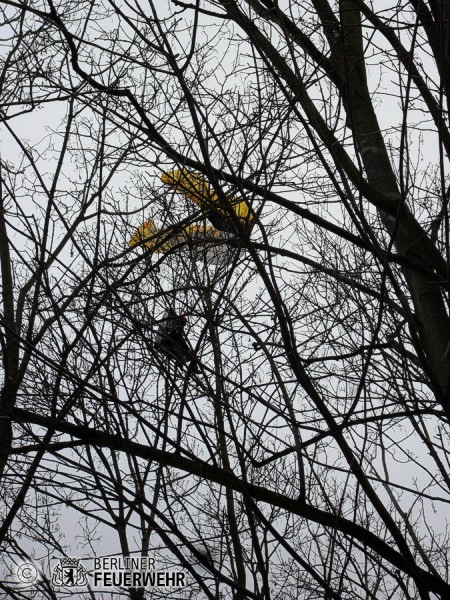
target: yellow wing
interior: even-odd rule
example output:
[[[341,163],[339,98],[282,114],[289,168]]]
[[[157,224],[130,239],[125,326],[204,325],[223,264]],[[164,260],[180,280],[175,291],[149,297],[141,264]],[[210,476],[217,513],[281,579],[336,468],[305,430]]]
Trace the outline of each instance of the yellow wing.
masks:
[[[171,239],[166,240],[161,245],[160,241],[161,235],[157,229],[153,221],[150,219],[146,221],[135,230],[129,244],[133,246],[143,242],[146,247],[150,248],[154,248],[155,253],[164,253],[172,249],[173,243]]]
[[[200,174],[183,170],[178,170],[162,174],[161,178],[164,183],[175,188],[182,193],[188,198],[202,208],[208,207],[208,203],[218,203],[219,199],[208,183]],[[236,215],[242,220],[253,220],[254,217],[248,204],[244,201],[239,202],[237,198],[231,196],[227,198],[231,202]],[[225,214],[222,208],[216,207],[223,214]]]

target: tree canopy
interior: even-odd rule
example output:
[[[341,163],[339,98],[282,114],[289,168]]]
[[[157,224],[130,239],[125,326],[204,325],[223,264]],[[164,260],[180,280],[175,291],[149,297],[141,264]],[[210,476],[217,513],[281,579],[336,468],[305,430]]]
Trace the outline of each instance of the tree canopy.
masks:
[[[0,333],[2,368],[0,419],[2,589],[12,598],[63,598],[68,591],[51,583],[50,558],[152,555],[161,568],[185,570],[188,582],[178,598],[332,599],[449,598],[448,550],[450,374],[449,180],[450,0],[305,0],[148,0],[1,0],[0,51],[1,188],[0,233],[1,300]],[[179,360],[158,342],[171,313],[184,318],[176,332],[189,360]],[[118,599],[172,598],[170,590],[115,589]],[[31,561],[39,567],[39,578],[25,589],[16,576],[18,565]],[[205,203],[169,174],[179,172],[205,186]],[[78,597],[103,598],[102,593],[85,588]],[[215,230],[206,241],[198,234]],[[226,220],[226,235],[216,234]]]

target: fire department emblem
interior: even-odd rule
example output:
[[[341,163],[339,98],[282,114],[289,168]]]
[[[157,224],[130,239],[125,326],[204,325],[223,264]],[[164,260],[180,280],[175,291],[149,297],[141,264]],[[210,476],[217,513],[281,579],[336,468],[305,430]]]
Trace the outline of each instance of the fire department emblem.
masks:
[[[82,586],[87,584],[87,576],[86,569],[80,563],[79,559],[73,558],[62,558],[57,566],[53,569],[52,576],[52,583],[56,586],[68,586],[66,587]]]

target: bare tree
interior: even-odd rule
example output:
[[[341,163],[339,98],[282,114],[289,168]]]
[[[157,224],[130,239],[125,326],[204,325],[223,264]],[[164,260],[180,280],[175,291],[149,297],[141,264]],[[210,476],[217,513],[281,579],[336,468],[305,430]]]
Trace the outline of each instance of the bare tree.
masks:
[[[448,125],[450,4],[446,1],[372,2],[368,0],[310,1],[235,0],[150,2],[3,0],[2,9],[0,254],[2,299],[1,332],[3,375],[1,398],[2,519],[0,541],[6,569],[30,559],[46,566],[37,582],[25,591],[10,578],[0,584],[11,597],[63,597],[51,581],[47,561],[54,556],[153,555],[159,566],[185,570],[190,577],[179,598],[449,598],[446,512],[450,499],[448,431],[450,392]],[[191,202],[183,185],[167,185],[168,171],[204,177],[211,187],[203,202]],[[174,315],[183,319],[184,360],[163,348],[161,332]],[[217,224],[218,215],[227,222],[227,237],[204,240],[180,235],[196,225]],[[129,588],[115,593],[135,599],[171,597],[170,592]],[[155,229],[128,245],[137,227],[151,219]],[[239,200],[251,208],[251,219],[239,219],[234,205]],[[103,597],[92,588],[79,596]],[[211,253],[223,258],[212,265]]]

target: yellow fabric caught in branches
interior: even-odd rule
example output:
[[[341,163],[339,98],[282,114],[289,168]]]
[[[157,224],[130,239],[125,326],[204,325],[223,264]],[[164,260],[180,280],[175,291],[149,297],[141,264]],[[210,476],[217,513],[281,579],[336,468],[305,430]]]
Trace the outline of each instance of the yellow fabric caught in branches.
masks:
[[[135,230],[129,243],[131,246],[135,246],[144,241],[144,245],[150,248],[154,248],[155,253],[164,253],[171,249],[173,244],[168,237],[162,244],[161,241],[161,234],[157,229],[153,221],[149,218]]]
[[[200,239],[220,239],[222,236],[221,232],[210,226],[191,224],[187,226],[180,231],[170,232],[169,230],[163,231],[157,229],[153,221],[150,219],[146,221],[135,230],[129,243],[132,247],[142,243],[147,247],[154,249],[155,253],[163,253],[167,252],[176,245],[191,240]]]
[[[162,181],[182,193],[188,198],[202,208],[210,208],[212,206],[226,216],[226,212],[219,206],[219,199],[216,193],[212,190],[210,185],[202,175],[185,170],[176,170],[171,172],[165,173],[161,176]],[[246,201],[241,201],[230,195],[227,199],[229,200],[237,217],[243,221],[251,221],[254,217]]]

